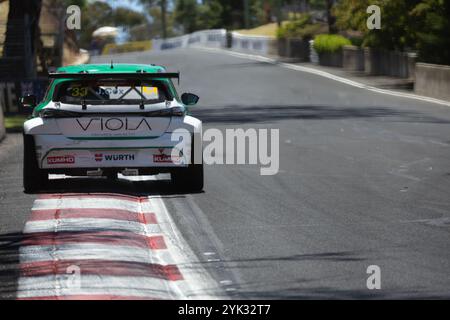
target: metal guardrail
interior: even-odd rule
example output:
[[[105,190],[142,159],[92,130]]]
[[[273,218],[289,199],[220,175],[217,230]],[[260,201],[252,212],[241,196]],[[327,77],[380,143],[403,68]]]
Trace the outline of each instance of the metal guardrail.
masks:
[[[212,47],[226,47],[226,34],[227,34],[225,29],[214,29],[212,30],[208,30],[198,31],[190,34],[172,38],[166,39],[159,39],[153,40],[153,50],[164,50],[178,48],[186,48],[190,46],[197,45],[207,46]]]
[[[248,51],[258,53],[264,55],[278,55],[277,43],[277,39],[274,37],[263,36],[251,35],[244,35],[237,32],[232,32],[232,42],[231,49],[239,51]]]

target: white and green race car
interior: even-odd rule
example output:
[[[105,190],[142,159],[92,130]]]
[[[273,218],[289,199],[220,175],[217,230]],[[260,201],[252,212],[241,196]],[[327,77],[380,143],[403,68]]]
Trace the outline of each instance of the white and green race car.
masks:
[[[164,67],[152,65],[118,64],[110,65],[83,65],[63,67],[50,75],[51,82],[43,101],[37,105],[34,95],[21,98],[22,106],[34,108],[32,118],[24,123],[24,188],[26,192],[35,192],[48,183],[49,174],[63,174],[71,176],[106,176],[114,179],[119,172],[125,175],[151,175],[161,173],[170,173],[174,186],[191,191],[201,191],[203,187],[202,132],[202,121],[189,115],[188,106],[196,104],[199,99],[195,94],[185,93],[179,98],[171,79],[179,77],[179,73],[167,73]]]

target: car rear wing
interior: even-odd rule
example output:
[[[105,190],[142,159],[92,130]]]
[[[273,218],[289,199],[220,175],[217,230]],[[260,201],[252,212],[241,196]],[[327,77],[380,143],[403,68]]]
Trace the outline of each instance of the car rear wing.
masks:
[[[92,80],[108,80],[117,79],[138,80],[161,79],[177,79],[179,84],[180,78],[180,72],[172,73],[163,72],[157,73],[138,72],[130,73],[122,73],[118,72],[108,73],[89,73],[85,72],[77,73],[68,73],[61,72],[57,73],[49,73],[49,79],[69,79]]]

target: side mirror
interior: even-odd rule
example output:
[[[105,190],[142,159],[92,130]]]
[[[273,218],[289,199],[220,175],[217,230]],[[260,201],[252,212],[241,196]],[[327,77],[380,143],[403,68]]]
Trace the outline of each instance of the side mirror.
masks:
[[[199,97],[196,95],[192,93],[183,93],[181,97],[183,104],[188,105],[195,105],[199,101]]]
[[[32,95],[27,95],[23,97],[20,100],[21,105],[26,108],[33,108],[35,107],[37,102],[36,101],[36,96]]]

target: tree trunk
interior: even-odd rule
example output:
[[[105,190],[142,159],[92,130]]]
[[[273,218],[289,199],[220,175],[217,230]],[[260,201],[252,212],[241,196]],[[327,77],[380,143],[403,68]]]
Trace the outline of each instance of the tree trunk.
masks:
[[[166,0],[160,0],[161,14],[161,22],[162,34],[162,38],[165,39],[167,38],[167,28],[166,17],[167,5]]]
[[[275,2],[276,18],[278,27],[281,27],[282,25],[282,4],[283,0],[275,0]]]
[[[327,0],[327,17],[329,29],[329,32],[333,34],[338,32],[336,31],[338,31],[336,27],[336,18],[332,13],[332,8],[335,2],[335,0]]]
[[[35,43],[34,41],[38,32],[38,27],[41,5],[41,0],[10,0],[8,18],[7,28],[5,36],[4,51],[4,56],[15,56],[18,52],[25,44],[21,44],[16,40],[21,40],[25,31],[23,28],[25,27],[25,16],[28,15],[31,36],[29,45],[32,53],[35,53]]]

